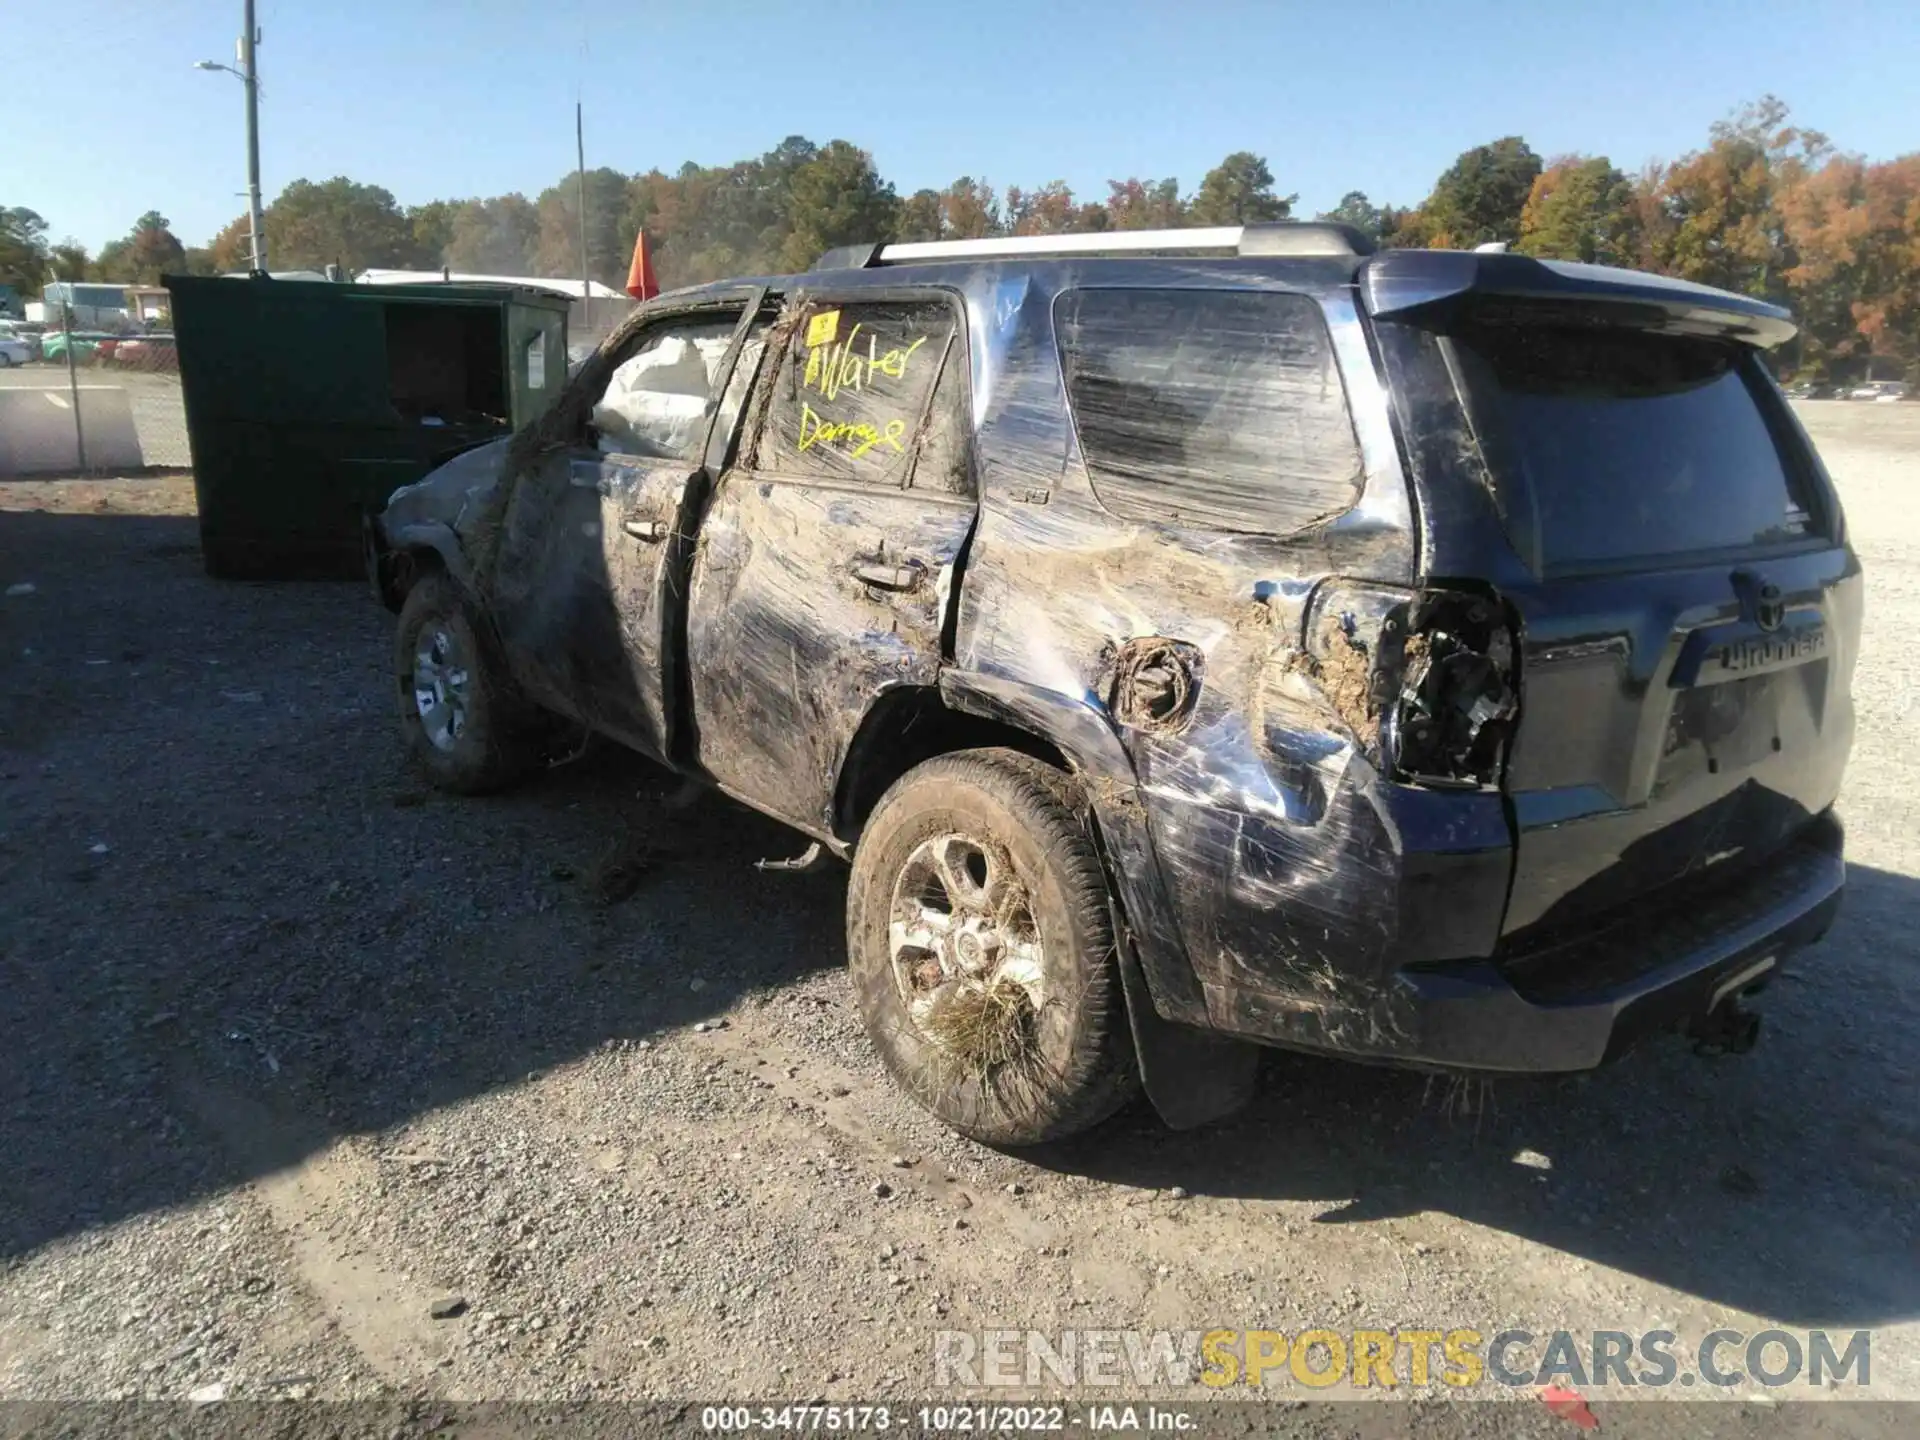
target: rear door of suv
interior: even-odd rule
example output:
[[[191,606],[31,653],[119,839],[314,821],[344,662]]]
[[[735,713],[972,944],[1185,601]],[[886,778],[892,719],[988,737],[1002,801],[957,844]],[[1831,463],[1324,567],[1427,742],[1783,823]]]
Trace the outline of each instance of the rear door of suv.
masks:
[[[739,459],[722,477],[702,522],[692,570],[687,639],[691,698],[699,764],[728,792],[813,834],[826,833],[836,777],[856,729],[885,691],[934,685],[944,655],[953,582],[976,511],[967,439],[967,343],[960,305],[952,294],[921,290],[877,294],[870,289],[839,295],[822,289],[792,303],[771,332]]]
[[[1510,605],[1519,630],[1521,705],[1504,779],[1516,831],[1515,870],[1503,928],[1514,948],[1586,932],[1635,911],[1687,905],[1721,882],[1772,862],[1835,797],[1852,736],[1850,677],[1860,626],[1861,582],[1832,486],[1751,342],[1759,324],[1736,297],[1610,293],[1604,279],[1586,293],[1472,296],[1378,326],[1427,511],[1429,576],[1470,576]]]

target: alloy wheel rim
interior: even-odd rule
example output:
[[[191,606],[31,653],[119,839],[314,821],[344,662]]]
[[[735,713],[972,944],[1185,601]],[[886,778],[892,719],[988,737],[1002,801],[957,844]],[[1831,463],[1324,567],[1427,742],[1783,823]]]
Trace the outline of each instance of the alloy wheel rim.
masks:
[[[422,729],[433,748],[450,752],[466,731],[470,708],[470,676],[468,658],[458,636],[447,626],[434,626],[422,631],[416,643],[413,671],[413,697]]]
[[[889,955],[895,983],[908,1015],[924,1037],[943,1048],[952,1048],[950,1030],[941,1017],[961,1004],[992,996],[1004,1010],[1024,1011],[1012,1018],[1023,1024],[1040,1012],[1048,1000],[1044,951],[1030,895],[1004,849],[961,832],[947,832],[924,840],[911,852],[896,878],[889,915]]]

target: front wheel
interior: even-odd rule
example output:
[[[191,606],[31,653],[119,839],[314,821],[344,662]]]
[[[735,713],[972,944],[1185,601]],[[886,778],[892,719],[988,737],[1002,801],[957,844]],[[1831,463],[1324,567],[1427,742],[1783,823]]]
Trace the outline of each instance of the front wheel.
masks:
[[[1139,1085],[1119,982],[1104,870],[1074,804],[1070,777],[1018,751],[990,748],[937,757],[908,772],[883,798],[863,830],[848,887],[848,948],[854,984],[867,1028],[889,1072],[917,1101],[950,1126],[973,1139],[1007,1146],[1040,1143],[1089,1129],[1125,1105]]]
[[[466,795],[503,788],[531,768],[538,755],[533,736],[536,711],[519,695],[485,623],[460,589],[445,574],[426,573],[411,587],[401,610],[396,638],[394,668],[400,723],[408,748],[437,788]]]

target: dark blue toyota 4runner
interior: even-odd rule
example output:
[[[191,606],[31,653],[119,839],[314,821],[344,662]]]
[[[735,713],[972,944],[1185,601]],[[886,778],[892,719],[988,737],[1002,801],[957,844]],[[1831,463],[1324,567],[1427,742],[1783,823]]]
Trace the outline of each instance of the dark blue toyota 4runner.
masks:
[[[652,301],[606,342],[541,421],[398,492],[368,535],[376,588],[399,616],[395,677],[405,734],[437,784],[477,792],[526,774],[570,727],[612,737],[787,823],[850,866],[846,934],[857,999],[889,1071],[930,1110],[973,1137],[1031,1143],[1095,1124],[1144,1087],[1171,1123],[1197,1123],[1245,1099],[1260,1044],[1459,1072],[1556,1072],[1594,1067],[1649,1030],[1740,1050],[1756,1026],[1741,1000],[1832,922],[1845,880],[1834,802],[1849,748],[1862,581],[1831,482],[1761,360],[1794,326],[1756,300],[1648,275],[1481,252],[1382,251],[1336,225],[1269,224],[1234,229],[851,247],[802,274],[702,287]]]

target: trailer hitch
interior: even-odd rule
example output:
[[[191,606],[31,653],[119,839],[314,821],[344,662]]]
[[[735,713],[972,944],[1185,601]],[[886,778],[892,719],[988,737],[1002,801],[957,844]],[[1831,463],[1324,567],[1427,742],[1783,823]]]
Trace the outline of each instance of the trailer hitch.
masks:
[[[1761,1023],[1761,1015],[1740,1005],[1738,997],[1728,999],[1694,1021],[1688,1028],[1687,1034],[1694,1042],[1693,1048],[1696,1055],[1707,1057],[1746,1054],[1752,1050],[1757,1042]]]

